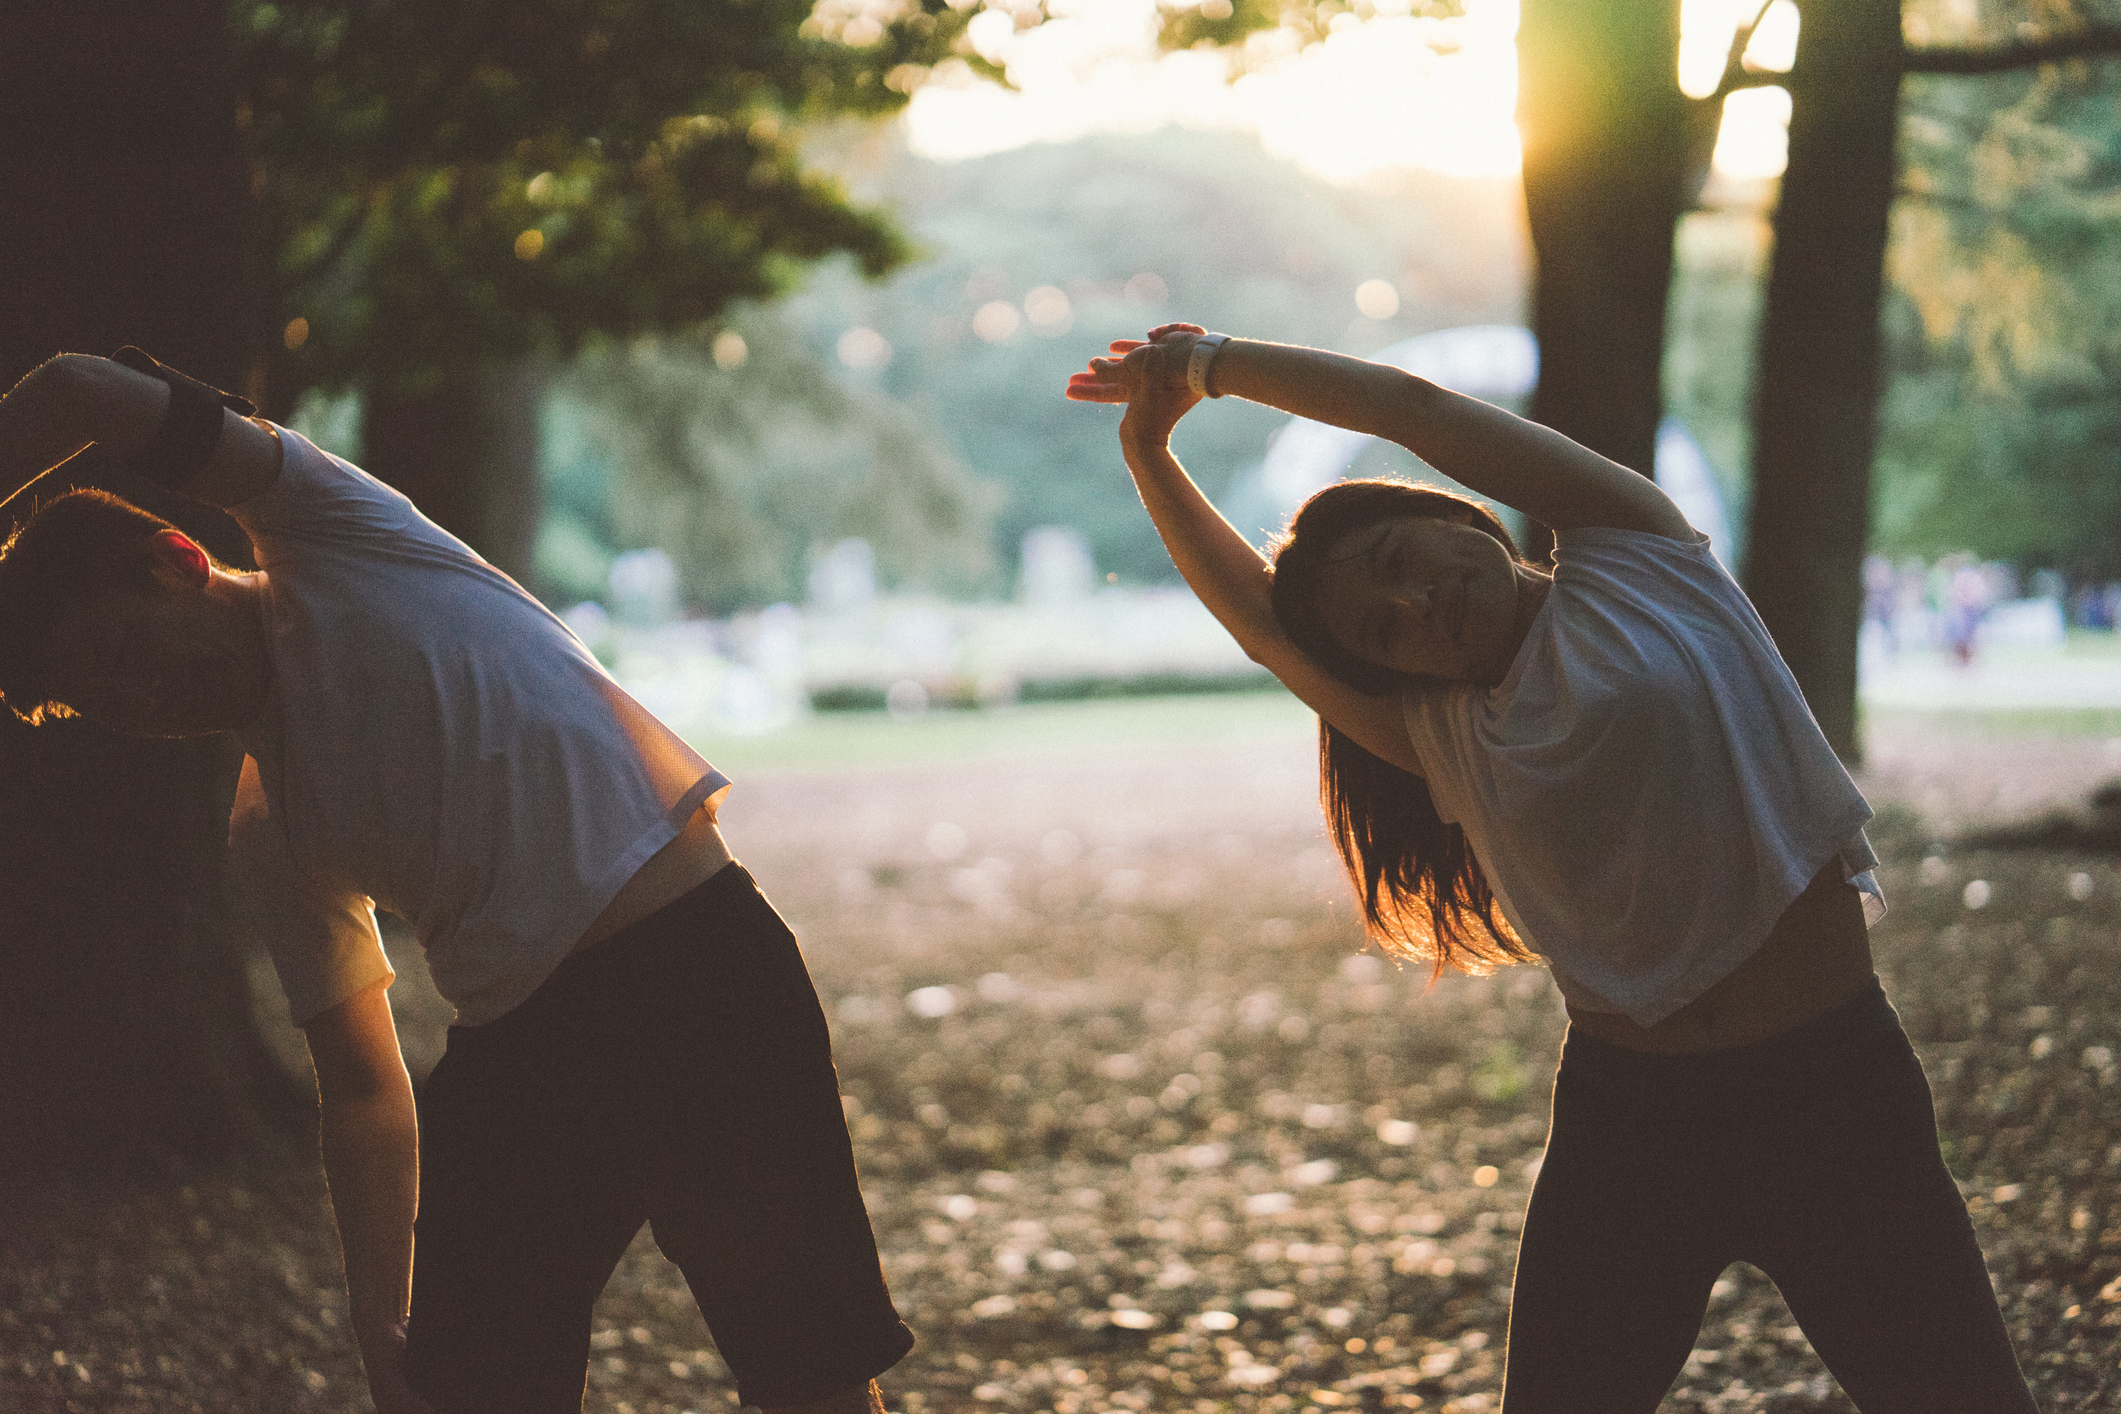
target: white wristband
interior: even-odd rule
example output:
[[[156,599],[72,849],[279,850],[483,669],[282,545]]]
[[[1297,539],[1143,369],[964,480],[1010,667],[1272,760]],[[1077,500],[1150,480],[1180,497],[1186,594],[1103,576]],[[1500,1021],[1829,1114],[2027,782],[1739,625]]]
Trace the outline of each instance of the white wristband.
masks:
[[[1219,333],[1208,333],[1198,337],[1191,349],[1186,372],[1188,386],[1196,396],[1214,398],[1222,395],[1211,390],[1209,382],[1213,364],[1229,336]]]

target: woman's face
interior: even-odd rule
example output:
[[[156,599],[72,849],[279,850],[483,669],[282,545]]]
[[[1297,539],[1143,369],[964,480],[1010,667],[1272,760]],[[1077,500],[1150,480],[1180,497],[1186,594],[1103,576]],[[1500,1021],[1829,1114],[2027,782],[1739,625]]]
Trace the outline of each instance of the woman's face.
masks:
[[[1365,661],[1411,674],[1492,685],[1501,681],[1523,635],[1520,612],[1525,581],[1507,547],[1466,520],[1404,515],[1347,533],[1331,550],[1321,583],[1324,625],[1342,647]]]

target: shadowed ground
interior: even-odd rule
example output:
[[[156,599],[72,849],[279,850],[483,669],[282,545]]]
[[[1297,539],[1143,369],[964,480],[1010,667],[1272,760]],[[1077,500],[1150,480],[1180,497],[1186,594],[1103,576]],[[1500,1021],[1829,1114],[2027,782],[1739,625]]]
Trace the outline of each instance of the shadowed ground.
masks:
[[[1285,1410],[1494,1408],[1516,1227],[1540,1144],[1562,1012],[1545,976],[1531,968],[1435,985],[1364,955],[1316,813],[1309,718],[1271,697],[1049,709],[1007,723],[905,723],[917,767],[843,737],[778,768],[737,744],[726,820],[736,849],[798,929],[833,1021],[847,1103],[889,1277],[921,1345],[885,1386],[905,1411]],[[2105,1408],[2121,1396],[2121,959],[2121,879],[2104,855],[1979,851],[1937,843],[1970,824],[2073,804],[2121,761],[2083,722],[1973,737],[1937,719],[1881,719],[1871,741],[1873,794],[1924,808],[1886,810],[1878,833],[1893,910],[1874,935],[1881,967],[1931,1073],[1950,1153],[2044,1408]],[[238,1173],[187,1173],[128,1194],[33,1196],[34,1222],[9,1230],[0,1275],[0,1409],[357,1411],[367,1406],[348,1343],[322,1184],[300,1146]],[[733,1395],[680,1280],[643,1235],[602,1301],[588,1409],[626,1414],[733,1411]],[[1848,1409],[1765,1279],[1741,1266],[1725,1274],[1694,1358],[1664,1407],[1688,1411]],[[398,989],[416,1069],[433,1055],[436,1020],[409,965]]]

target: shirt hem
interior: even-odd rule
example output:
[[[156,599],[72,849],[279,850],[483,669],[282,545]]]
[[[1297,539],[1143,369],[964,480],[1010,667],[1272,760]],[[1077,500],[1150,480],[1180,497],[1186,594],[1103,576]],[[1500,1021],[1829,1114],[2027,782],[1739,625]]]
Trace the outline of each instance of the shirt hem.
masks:
[[[529,998],[567,958],[591,924],[654,854],[674,840],[700,808],[726,794],[732,783],[718,770],[711,768],[695,782],[661,818],[632,842],[583,895],[584,905],[564,926],[554,928],[551,938],[559,940],[556,952],[531,974],[529,966],[512,972],[511,979],[519,984],[510,988],[504,1004],[496,1007],[451,999],[455,1025],[477,1027],[501,1019]]]
[[[1882,890],[1869,870],[1859,875],[1851,871],[1856,862],[1877,862],[1860,825],[1842,834],[1820,866],[1796,866],[1794,879],[1785,878],[1775,892],[1780,899],[1761,936],[1736,951],[1699,958],[1678,980],[1662,988],[1654,1008],[1633,1009],[1615,1004],[1562,965],[1558,967],[1549,959],[1565,1000],[1573,1000],[1560,979],[1566,975],[1573,986],[1604,1005],[1583,1009],[1620,1016],[1645,1029],[1657,1025],[1709,991],[1755,955],[1771,935],[1776,924],[1827,862],[1841,863],[1845,881],[1860,893],[1867,927],[1884,913]],[[1679,999],[1666,1006],[1664,999],[1675,996]],[[1808,855],[1792,854],[1789,858],[1804,858]],[[1867,808],[1863,819],[1871,818]]]

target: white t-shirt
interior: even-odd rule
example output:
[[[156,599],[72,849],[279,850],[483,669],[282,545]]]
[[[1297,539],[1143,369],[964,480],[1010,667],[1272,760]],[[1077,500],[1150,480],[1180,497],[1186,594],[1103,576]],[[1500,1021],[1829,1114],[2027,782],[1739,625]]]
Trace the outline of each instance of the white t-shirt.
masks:
[[[283,471],[268,491],[231,510],[252,539],[263,574],[273,685],[264,717],[241,734],[247,755],[231,825],[232,849],[296,1020],[302,1023],[391,973],[376,933],[375,906],[405,917],[424,946],[436,986],[467,1026],[491,1021],[524,1000],[557,965],[629,878],[729,782],[622,690],[566,627],[515,583],[420,514],[405,496],[283,428]]]
[[[1724,978],[1763,943],[1779,917],[1824,864],[1838,856],[1874,920],[1883,908],[1863,827],[1872,811],[1824,739],[1757,613],[1702,540],[1690,544],[1643,532],[1581,528],[1558,535],[1553,586],[1502,683],[1491,690],[1466,683],[1407,697],[1405,721],[1439,815],[1461,825],[1511,927],[1546,959],[1570,1003],[1653,1026]]]

